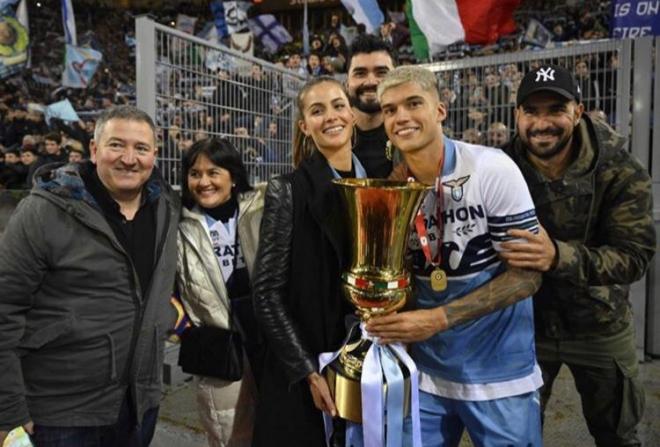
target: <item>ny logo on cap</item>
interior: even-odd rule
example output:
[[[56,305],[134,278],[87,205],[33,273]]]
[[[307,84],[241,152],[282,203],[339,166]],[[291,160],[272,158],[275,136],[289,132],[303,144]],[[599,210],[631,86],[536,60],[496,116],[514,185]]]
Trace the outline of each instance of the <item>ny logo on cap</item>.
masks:
[[[541,68],[537,71],[536,76],[535,82],[538,82],[542,80],[544,82],[550,81],[554,81],[555,79],[555,70],[550,67],[546,67],[548,68]]]

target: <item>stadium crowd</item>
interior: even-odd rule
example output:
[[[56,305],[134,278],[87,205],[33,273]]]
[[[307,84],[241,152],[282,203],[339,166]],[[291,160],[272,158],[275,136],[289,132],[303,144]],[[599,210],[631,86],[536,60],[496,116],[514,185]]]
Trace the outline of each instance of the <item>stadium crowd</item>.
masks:
[[[95,117],[110,104],[135,103],[135,64],[134,15],[126,11],[93,6],[84,2],[76,6],[79,45],[102,51],[104,58],[87,89],[64,88],[60,83],[64,53],[64,37],[52,23],[59,14],[56,2],[43,2],[40,7],[30,8],[31,65],[19,74],[4,79],[0,87],[0,188],[29,188],[30,160],[49,159],[46,136],[56,133],[61,159],[67,159],[70,153],[87,155]],[[286,95],[287,81],[279,71],[265,70],[255,64],[246,70],[220,64],[214,68],[214,78],[204,86],[196,85],[193,91],[176,74],[168,75],[170,97],[164,97],[166,113],[158,118],[160,144],[170,156],[186,150],[196,141],[210,134],[232,136],[247,160],[257,163],[287,163],[290,158],[291,124],[287,118],[293,105]],[[514,99],[524,66],[517,64],[503,64],[480,69],[443,73],[439,78],[443,99],[449,112],[445,126],[449,134],[471,142],[502,146],[512,133]],[[539,41],[526,34],[527,25],[533,18],[552,32],[553,45],[568,45],[574,41],[604,38],[609,25],[611,1],[592,1],[551,3],[532,0],[524,0],[515,15],[519,28],[517,33],[502,38],[494,45],[483,46],[460,43],[435,56],[436,60],[493,54],[540,47]],[[348,45],[342,30],[354,25],[358,35],[366,31],[344,11],[334,11],[323,19],[327,22],[311,30],[309,55],[303,53],[302,32],[293,33],[293,41],[271,55],[256,41],[254,55],[304,77],[328,75],[344,80]],[[587,110],[612,122],[616,86],[613,74],[618,62],[614,52],[607,60],[596,58],[562,62],[573,65],[585,97]],[[397,50],[400,64],[415,63],[405,13],[393,10],[377,33]],[[209,9],[190,4],[176,11],[149,11],[159,22],[173,25],[177,11],[197,17],[197,30],[212,18]],[[68,98],[80,118],[79,122],[65,122],[58,119],[45,120],[43,106]],[[174,163],[165,170],[176,171]],[[380,2],[386,11],[388,2]]]

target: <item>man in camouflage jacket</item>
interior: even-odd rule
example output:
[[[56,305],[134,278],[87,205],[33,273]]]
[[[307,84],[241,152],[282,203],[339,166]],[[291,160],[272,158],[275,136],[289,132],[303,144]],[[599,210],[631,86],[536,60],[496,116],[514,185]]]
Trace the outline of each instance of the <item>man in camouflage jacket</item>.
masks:
[[[584,113],[579,90],[569,71],[557,66],[541,66],[524,77],[518,92],[516,115],[517,134],[505,150],[519,166],[528,184],[542,228],[538,235],[520,234],[518,230],[510,232],[511,237],[528,237],[528,243],[508,242],[503,257],[511,266],[536,269],[543,272],[543,284],[534,297],[537,353],[545,384],[541,390],[542,409],[548,401],[553,383],[563,363],[570,368],[582,400],[583,411],[590,432],[598,445],[640,445],[635,430],[643,414],[644,396],[638,377],[633,320],[629,299],[629,285],[642,278],[655,251],[656,239],[652,216],[651,180],[646,170],[626,151],[626,140],[603,122],[590,120]]]

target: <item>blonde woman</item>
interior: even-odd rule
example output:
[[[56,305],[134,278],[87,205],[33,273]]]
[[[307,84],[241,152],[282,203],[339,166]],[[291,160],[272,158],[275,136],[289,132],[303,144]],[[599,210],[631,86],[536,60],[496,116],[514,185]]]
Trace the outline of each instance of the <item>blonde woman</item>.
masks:
[[[340,289],[340,277],[350,258],[348,237],[344,230],[344,209],[339,191],[331,179],[342,177],[365,177],[364,169],[351,150],[354,118],[344,87],[333,78],[319,77],[308,82],[298,94],[297,103],[299,112],[294,140],[294,173],[270,180],[267,191],[254,279],[254,298],[256,314],[267,344],[264,369],[268,372],[262,377],[254,433],[254,446],[276,446],[304,447],[325,446],[322,411],[334,415],[336,411],[326,380],[318,372],[318,354],[339,349],[345,334],[344,316],[352,312]]]

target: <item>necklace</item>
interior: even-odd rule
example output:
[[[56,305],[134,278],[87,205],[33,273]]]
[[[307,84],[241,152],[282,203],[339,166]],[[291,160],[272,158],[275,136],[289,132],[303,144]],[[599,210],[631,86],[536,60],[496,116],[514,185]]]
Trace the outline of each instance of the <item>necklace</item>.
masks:
[[[433,268],[430,278],[432,289],[437,292],[445,291],[447,284],[447,279],[446,272],[440,268],[442,260],[442,247],[444,236],[444,223],[442,219],[444,200],[444,194],[441,180],[444,163],[444,154],[439,163],[438,175],[436,177],[434,190],[436,201],[436,219],[438,230],[438,236],[437,253],[435,259],[432,256],[424,214],[421,206],[415,218],[415,225],[420,242],[421,247],[427,261]],[[409,170],[409,177],[411,175]]]

